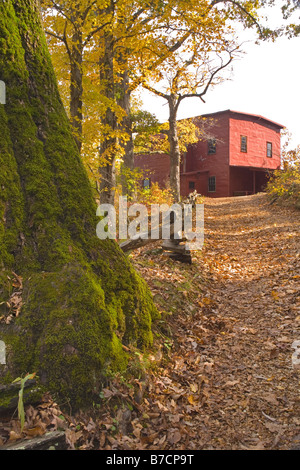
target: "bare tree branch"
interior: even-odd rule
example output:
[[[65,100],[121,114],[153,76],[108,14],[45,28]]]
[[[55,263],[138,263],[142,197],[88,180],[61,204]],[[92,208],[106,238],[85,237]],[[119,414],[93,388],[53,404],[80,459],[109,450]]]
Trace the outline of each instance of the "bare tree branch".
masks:
[[[256,18],[239,2],[235,0],[212,0],[212,3],[211,3],[213,7],[218,4],[223,3],[230,3],[234,5],[242,11],[245,15],[249,17],[256,26],[262,38],[263,36],[263,30],[260,25]]]

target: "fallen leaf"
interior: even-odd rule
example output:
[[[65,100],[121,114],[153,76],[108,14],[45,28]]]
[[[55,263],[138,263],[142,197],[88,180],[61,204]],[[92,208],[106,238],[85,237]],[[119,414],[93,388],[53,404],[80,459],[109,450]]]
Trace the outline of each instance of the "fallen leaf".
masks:
[[[225,383],[225,387],[228,386],[226,387],[231,387],[237,385],[239,382],[239,380],[235,380],[233,381],[229,381]]]
[[[15,441],[22,438],[22,435],[18,433],[14,432],[16,431],[11,430],[10,433],[9,437],[9,441]]]
[[[174,433],[173,431],[168,433],[168,442],[173,445],[180,441],[182,437],[180,432],[177,429]]]
[[[46,427],[46,426],[41,423],[40,424],[32,428],[28,429],[26,429],[26,434],[31,437],[33,437],[42,436],[44,433],[45,435]]]
[[[279,405],[279,403],[275,394],[271,393],[265,393],[262,397],[262,399],[266,401],[271,404],[275,405]]]
[[[283,433],[284,429],[280,424],[272,423],[267,422],[266,424],[265,422],[265,426],[270,432],[275,433],[273,432],[279,433]]]
[[[193,395],[189,395],[187,398],[189,403],[192,405],[196,405],[197,404]]]

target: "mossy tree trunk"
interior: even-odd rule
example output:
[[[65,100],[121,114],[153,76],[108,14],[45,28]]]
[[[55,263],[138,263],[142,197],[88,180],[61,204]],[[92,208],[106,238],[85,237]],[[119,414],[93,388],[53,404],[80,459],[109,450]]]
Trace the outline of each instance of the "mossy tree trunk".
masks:
[[[40,20],[38,0],[8,0],[0,3],[0,79],[5,81],[7,89],[7,105],[0,105],[0,316],[0,340],[5,341],[7,356],[6,365],[0,365],[0,382],[9,381],[20,375],[36,372],[48,389],[60,396],[67,397],[76,406],[89,403],[98,389],[105,373],[126,368],[128,358],[122,344],[134,344],[138,347],[147,347],[152,341],[151,322],[157,315],[151,296],[144,282],[138,276],[125,256],[113,240],[99,240],[96,236],[96,208],[89,182],[60,97]],[[22,310],[8,325],[3,321],[9,313],[8,303],[14,289],[12,272],[22,277]]]

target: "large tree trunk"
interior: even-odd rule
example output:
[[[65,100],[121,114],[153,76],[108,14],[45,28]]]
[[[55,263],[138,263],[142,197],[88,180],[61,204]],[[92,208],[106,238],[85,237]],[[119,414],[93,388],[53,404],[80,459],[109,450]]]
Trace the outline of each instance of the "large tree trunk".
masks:
[[[168,101],[169,105],[169,129],[168,136],[170,148],[170,186],[175,202],[180,202],[180,153],[178,136],[177,131],[177,101],[176,96],[171,94]]]
[[[96,208],[89,182],[72,135],[68,119],[59,96],[56,82],[39,17],[38,0],[8,0],[0,3],[0,76],[7,86],[7,105],[0,105],[0,338],[6,345],[6,365],[0,364],[0,381],[6,382],[26,373],[36,372],[47,388],[77,406],[90,403],[105,373],[126,368],[128,358],[122,344],[133,343],[143,348],[152,342],[151,321],[157,314],[145,283],[139,278],[114,240],[98,240],[96,233]]]
[[[83,127],[82,129],[83,116],[82,109],[83,103],[82,99],[83,91],[83,75],[82,71],[83,53],[82,33],[79,28],[78,30],[74,32],[71,43],[72,44],[70,54],[70,118],[74,137],[80,153],[82,145],[82,135]]]
[[[115,97],[114,80],[113,51],[113,39],[112,35],[108,33],[104,33],[104,54],[101,60],[100,67],[100,82],[104,89],[103,94],[106,99],[105,106],[107,107],[103,116],[101,116],[102,132],[99,155],[101,164],[99,171],[101,176],[100,183],[100,198],[102,203],[114,204],[116,181],[116,170],[115,166],[116,162],[117,143],[116,138],[117,120],[114,108]]]
[[[116,181],[116,167],[117,145],[117,119],[115,111],[115,90],[114,67],[114,38],[109,30],[103,32],[102,45],[104,53],[100,60],[100,85],[102,88],[102,93],[105,98],[104,106],[106,107],[105,113],[101,116],[102,132],[99,155],[101,165],[99,169],[100,175],[100,199],[102,203],[114,204]],[[114,7],[111,1],[107,7],[107,13],[111,13]]]
[[[121,79],[119,85],[120,90],[118,103],[124,111],[125,114],[120,126],[125,138],[124,137],[123,144],[123,149],[124,153],[123,158],[123,162],[121,174],[122,192],[130,198],[132,195],[132,188],[130,182],[133,177],[134,163],[134,147],[132,135],[131,103],[130,102],[131,96],[131,92],[129,84],[128,72],[126,70],[121,74],[120,79]]]

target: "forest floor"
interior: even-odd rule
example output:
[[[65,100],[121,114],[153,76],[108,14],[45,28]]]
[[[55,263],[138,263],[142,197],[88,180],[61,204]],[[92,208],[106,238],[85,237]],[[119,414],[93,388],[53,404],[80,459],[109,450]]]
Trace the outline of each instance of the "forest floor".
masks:
[[[163,262],[163,254],[156,257],[146,248],[134,254],[135,265],[150,286],[160,309],[171,312],[169,319],[172,342],[169,358],[153,376],[149,396],[145,400],[151,418],[147,425],[147,436],[157,435],[152,443],[170,449],[289,449],[297,444],[300,438],[300,372],[292,369],[292,343],[300,338],[300,212],[270,204],[265,194],[254,196],[205,200],[205,244],[202,253],[194,253],[192,266],[174,262]]]
[[[265,194],[253,196],[205,200],[205,241],[203,251],[192,253],[193,263],[189,265],[168,259],[157,242],[135,251],[130,256],[134,265],[149,285],[162,318],[155,327],[155,347],[149,357],[136,354],[137,362],[131,366],[135,377],[130,381],[119,375],[103,390],[101,402],[93,414],[71,417],[63,414],[51,399],[35,410],[31,407],[26,411],[28,420],[41,420],[41,409],[49,429],[65,428],[69,447],[85,449],[218,450],[284,450],[300,446],[300,371],[292,368],[293,341],[300,340],[300,211],[271,205]],[[150,367],[144,376],[144,362]]]

